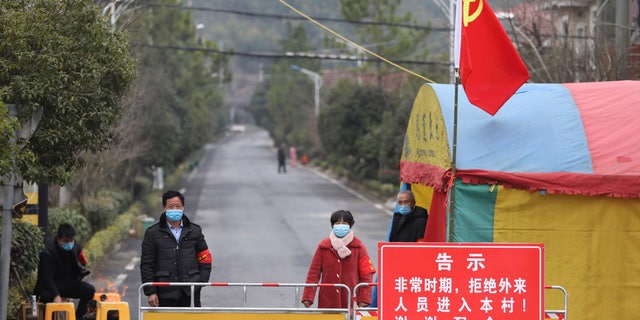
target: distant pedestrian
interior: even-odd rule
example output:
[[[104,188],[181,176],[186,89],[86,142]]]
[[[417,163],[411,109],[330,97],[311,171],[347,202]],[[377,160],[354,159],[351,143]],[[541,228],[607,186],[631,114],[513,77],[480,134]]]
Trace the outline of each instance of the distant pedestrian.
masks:
[[[297,163],[297,151],[295,147],[293,146],[292,145],[289,149],[291,165],[292,167],[296,167]]]
[[[200,226],[191,222],[184,213],[184,195],[177,191],[169,190],[162,194],[163,212],[160,216],[159,222],[153,225],[146,230],[142,244],[140,267],[142,283],[153,282],[208,282],[212,267],[212,257]],[[143,293],[148,296],[148,302],[151,307],[189,307],[191,303],[191,288],[187,286],[146,286]],[[200,294],[201,288],[196,286],[193,299],[195,307],[201,307]]]
[[[284,148],[284,144],[280,144],[280,145],[277,151],[278,169],[278,173],[286,173],[286,156]]]
[[[318,245],[309,268],[306,283],[316,284],[320,282],[324,284],[343,284],[349,287],[352,292],[358,283],[371,283],[373,274],[376,272],[364,243],[354,235],[352,228],[355,222],[351,212],[343,210],[333,212],[330,219],[332,230],[327,238],[323,239]],[[351,298],[346,290],[334,287],[320,287],[318,301],[318,308],[347,308]],[[359,290],[356,303],[363,308],[368,307],[371,303],[371,288],[367,286]],[[308,309],[313,303],[318,287],[305,287],[302,302]]]

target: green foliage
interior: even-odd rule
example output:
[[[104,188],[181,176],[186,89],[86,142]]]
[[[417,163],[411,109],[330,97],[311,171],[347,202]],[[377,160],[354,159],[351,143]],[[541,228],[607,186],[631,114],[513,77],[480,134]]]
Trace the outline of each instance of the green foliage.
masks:
[[[429,35],[429,31],[410,29],[405,29],[395,26],[372,24],[357,26],[356,31],[360,42],[378,54],[392,60],[405,59],[410,58],[423,59],[428,56],[428,50],[424,45],[426,37]],[[340,0],[340,12],[342,17],[348,20],[361,21],[370,21],[391,24],[418,24],[413,17],[412,12],[408,11],[401,15],[398,13],[403,1],[401,0]],[[390,69],[387,65],[382,65],[381,71],[385,72]]]
[[[27,301],[27,296],[31,294],[31,290],[35,283],[35,276],[39,261],[39,254],[44,248],[42,232],[38,227],[30,223],[14,219],[12,222],[12,230],[10,260],[9,289],[7,311],[8,319],[21,319],[21,303]],[[3,222],[0,217],[0,224]],[[3,231],[0,230],[0,237]]]
[[[7,308],[7,320],[17,320],[22,319],[21,308],[22,303],[28,301],[21,289],[20,285],[17,285],[9,287],[8,303]]]
[[[40,229],[36,226],[30,223],[14,219],[12,222],[11,247],[10,258],[11,262],[10,285],[17,285],[19,280],[16,276],[16,272],[20,275],[28,275],[37,270],[39,255],[43,248],[43,235]],[[2,230],[0,230],[0,235],[2,234]],[[2,222],[1,217],[0,222]]]
[[[318,125],[318,129],[323,146],[327,154],[327,160],[338,174],[345,176],[352,180],[363,182],[373,179],[380,184],[367,183],[376,190],[388,183],[395,184],[399,181],[399,162],[407,123],[411,108],[411,100],[398,95],[386,93],[376,87],[368,87],[355,85],[348,81],[344,81],[336,85],[327,98],[327,105],[321,113]],[[341,168],[348,168],[346,173]]]
[[[93,230],[97,232],[109,226],[118,215],[122,213],[131,202],[131,196],[124,192],[112,190],[101,190],[96,196],[83,199],[78,205],[83,216],[87,218]]]
[[[18,153],[19,149],[13,141],[16,139],[15,132],[19,127],[17,119],[8,115],[8,110],[0,100],[0,145],[5,146],[0,149],[0,175],[4,176],[6,174],[10,172],[14,172],[16,168],[13,155]]]
[[[22,160],[20,165],[23,176],[29,181],[63,184],[69,181],[72,174],[83,163],[79,155],[83,151],[93,152],[105,149],[114,139],[113,127],[120,117],[122,109],[118,104],[118,99],[125,94],[135,76],[134,59],[129,55],[127,39],[123,33],[113,30],[111,26],[101,15],[97,8],[84,0],[15,0],[0,2],[0,66],[1,99],[27,108],[19,115],[23,119],[29,118],[36,108],[42,108],[43,116],[36,131],[23,147],[35,154],[35,164]]]
[[[272,78],[259,87],[252,100],[251,111],[258,124],[269,131],[275,141],[293,145],[298,149],[313,150],[319,149],[316,137],[314,110],[315,106],[314,97],[314,86],[308,76],[291,68],[294,65],[310,70],[319,70],[320,66],[317,62],[312,62],[299,59],[288,59],[276,62],[271,69]],[[287,25],[288,36],[282,43],[282,50],[287,51],[301,52],[310,51],[306,31],[302,26]]]
[[[130,230],[132,229],[135,218],[134,211],[129,211],[115,218],[110,226],[94,234],[85,246],[85,251],[90,268],[94,262],[95,264],[118,243],[125,237],[128,236]]]
[[[30,297],[33,293],[32,291],[35,286],[37,275],[36,271],[28,274],[21,274],[21,283],[17,284],[10,285],[8,294],[7,313],[7,320],[24,320],[22,317],[22,310],[21,306],[26,303],[30,302]]]
[[[369,158],[374,158],[370,153],[376,149],[377,136],[369,136],[376,133],[372,130],[381,123],[384,112],[389,109],[389,97],[379,89],[374,87],[358,86],[348,81],[342,81],[331,91],[327,100],[327,106],[322,110],[318,124],[318,128],[323,145],[328,154],[343,158],[353,155]],[[358,158],[351,163],[360,161]]]
[[[61,207],[49,208],[49,219],[48,236],[53,236],[57,234],[57,230],[60,225],[64,223],[67,223],[74,227],[76,233],[75,240],[83,246],[88,241],[92,234],[91,230],[91,226],[89,222],[78,210],[69,207],[59,208]]]
[[[135,165],[143,169],[155,164],[171,170],[184,161],[186,156],[201,148],[218,134],[224,132],[228,118],[228,111],[223,109],[223,96],[218,87],[221,76],[224,83],[231,79],[227,66],[227,56],[209,53],[151,48],[138,48],[135,53],[139,60],[139,82],[142,93],[147,97],[136,104],[147,121],[136,124],[144,127],[137,140],[149,146],[146,150],[136,161]],[[210,49],[216,49],[217,45],[208,41],[200,45],[196,38],[195,23],[189,11],[183,11],[170,8],[156,7],[152,10],[145,10],[130,26],[132,41],[136,43],[150,43],[161,45],[192,47],[201,46]],[[158,2],[173,5],[175,1],[164,0]]]

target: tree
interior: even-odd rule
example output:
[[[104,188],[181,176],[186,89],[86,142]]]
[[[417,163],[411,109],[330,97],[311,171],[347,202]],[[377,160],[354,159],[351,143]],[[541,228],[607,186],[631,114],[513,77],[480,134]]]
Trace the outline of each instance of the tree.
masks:
[[[628,27],[615,24],[615,2],[610,1],[557,5],[550,1],[525,1],[511,9],[513,18],[508,21],[507,31],[511,31],[517,47],[531,74],[531,80],[535,82],[552,82],[556,83],[573,82],[624,80],[639,74],[640,66],[633,64],[629,54],[632,49],[632,45],[619,49],[616,37],[620,30],[628,31]],[[624,43],[633,43],[632,40]]]
[[[385,133],[378,129],[383,120],[384,115],[391,111],[391,97],[376,87],[359,86],[343,79],[330,93],[327,100],[327,107],[321,112],[318,125],[318,129],[323,146],[327,153],[330,160],[342,167],[351,169],[358,174],[360,179],[376,179],[379,167],[379,149],[385,147],[380,145],[381,138]]]
[[[82,154],[87,163],[74,177],[71,190],[75,200],[94,195],[101,189],[109,188],[127,190],[137,194],[147,185],[151,187],[151,166],[162,166],[167,173],[185,161],[188,156],[199,150],[216,136],[224,132],[229,113],[224,109],[220,84],[232,79],[227,66],[227,58],[223,55],[194,51],[158,48],[153,45],[177,47],[212,49],[217,45],[209,41],[202,42],[197,37],[196,26],[189,11],[168,7],[137,7],[132,5],[120,13],[118,27],[129,34],[138,66],[138,76],[131,91],[122,101],[124,112],[115,129],[117,138],[109,149],[97,154]],[[175,2],[165,0],[154,4],[175,4]]]
[[[316,127],[316,119],[314,113],[314,107],[313,84],[306,75],[292,70],[291,65],[297,65],[309,70],[320,70],[319,61],[310,61],[302,59],[282,59],[271,66],[271,77],[261,88],[254,97],[251,109],[254,116],[261,124],[265,125],[274,140],[294,145],[299,149],[305,149],[311,152],[318,152],[320,147]],[[287,30],[287,36],[282,42],[282,51],[305,52],[310,51],[306,31],[301,25],[294,26],[289,24]]]
[[[401,16],[397,15],[398,8],[402,4],[402,0],[340,0],[340,12],[342,17],[348,20],[361,21],[368,21],[389,24],[385,25],[372,24],[359,26],[356,29],[359,40],[365,47],[390,60],[411,58],[418,59],[425,59],[428,55],[428,49],[424,44],[426,39],[430,31],[403,28],[393,25],[398,23],[409,24],[416,24],[410,11]],[[387,69],[386,65],[382,65],[379,61],[376,66],[378,70],[383,72]]]
[[[220,70],[227,70],[227,59],[224,55],[208,54],[202,52],[154,48],[152,45],[182,47],[199,47],[212,49],[217,46],[209,41],[200,45],[196,36],[196,25],[189,11],[177,10],[173,8],[155,7],[139,12],[138,18],[130,24],[132,42],[137,45],[134,52],[139,61],[139,78],[136,84],[136,95],[148,96],[141,103],[131,107],[141,108],[147,120],[143,125],[145,131],[137,138],[150,148],[134,161],[136,168],[143,170],[152,165],[170,167],[175,166],[185,160],[188,155],[202,147],[212,139],[214,135],[223,132],[228,118],[221,118],[227,112],[221,112],[223,104],[222,94],[218,86],[220,81],[212,75]],[[229,81],[231,77],[228,71],[221,75],[217,73],[216,77],[223,77],[223,81]],[[174,4],[174,1],[164,0],[160,3]]]
[[[34,153],[34,161],[19,161],[21,173],[26,180],[39,182],[65,184],[82,164],[79,154],[84,151],[95,152],[106,149],[115,138],[113,127],[122,114],[122,107],[118,104],[119,98],[125,94],[135,77],[135,63],[128,51],[128,42],[124,34],[113,29],[90,2],[79,0],[14,0],[0,3],[0,63],[0,97],[6,102],[23,107],[21,118],[28,118],[38,108],[42,108],[43,115],[37,129],[23,148]]]

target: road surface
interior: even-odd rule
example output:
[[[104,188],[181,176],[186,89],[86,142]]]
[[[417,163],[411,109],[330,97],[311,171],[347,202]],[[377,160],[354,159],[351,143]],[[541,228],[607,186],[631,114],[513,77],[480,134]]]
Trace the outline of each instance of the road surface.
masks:
[[[209,145],[198,167],[186,175],[178,188],[185,193],[185,215],[201,226],[213,255],[213,268],[211,282],[246,283],[304,283],[308,267],[318,242],[331,232],[330,215],[334,210],[344,209],[352,211],[355,219],[354,232],[367,246],[373,262],[377,267],[377,243],[385,239],[390,219],[389,211],[384,204],[360,195],[316,169],[301,166],[293,167],[287,162],[287,174],[278,174],[274,144],[265,131],[250,127],[244,132],[234,134],[215,144]],[[129,303],[132,319],[137,319],[139,275],[140,239],[133,237],[124,242],[104,259],[89,278],[100,292],[118,292]],[[300,305],[294,289],[276,288],[248,288],[247,303],[249,307],[292,307]],[[244,303],[241,288],[207,287],[202,292],[202,306],[239,307]],[[161,211],[161,199],[158,199],[158,211],[149,214],[157,218]],[[143,306],[147,306],[146,297],[142,297]]]

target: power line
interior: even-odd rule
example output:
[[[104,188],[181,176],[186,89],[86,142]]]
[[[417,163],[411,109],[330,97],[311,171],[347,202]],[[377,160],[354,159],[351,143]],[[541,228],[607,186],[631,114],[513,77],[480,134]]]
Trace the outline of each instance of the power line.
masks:
[[[165,4],[147,4],[147,6],[154,7],[164,7],[177,9],[212,12],[216,12],[233,14],[254,17],[275,19],[282,20],[306,20],[305,18],[298,16],[285,15],[262,13],[249,12],[236,10],[224,9],[218,9],[203,7],[188,6]],[[371,21],[350,20],[333,18],[319,17],[313,17],[316,21],[345,23],[357,25],[372,25],[396,27],[427,31],[449,31],[452,29],[445,27],[430,27],[418,25],[401,23],[394,23]]]
[[[134,47],[139,47],[163,50],[173,50],[193,52],[215,53],[230,56],[236,56],[257,58],[278,59],[292,59],[294,58],[328,60],[357,61],[377,61],[380,59],[372,59],[350,55],[295,52],[278,53],[268,52],[259,53],[257,52],[247,52],[223,50],[207,48],[193,47],[188,47],[168,45],[135,44]],[[410,60],[394,60],[395,63],[418,65],[438,65],[447,66],[451,63],[447,61],[432,61]]]
[[[203,7],[166,4],[146,4],[143,6],[152,7],[163,7],[175,9],[212,12],[216,12],[233,14],[254,17],[275,19],[300,20],[307,20],[303,17],[297,16],[273,14],[249,12],[229,9],[219,9]],[[453,31],[453,28],[443,27],[429,27],[417,25],[401,23],[394,23],[370,21],[350,20],[333,18],[319,17],[311,17],[318,21],[323,21],[345,23],[359,25],[374,25],[396,27],[428,31],[447,32]],[[576,39],[592,39],[592,36],[586,36],[566,34],[561,36],[565,38]],[[545,37],[556,37],[560,35],[543,33],[538,36]]]

